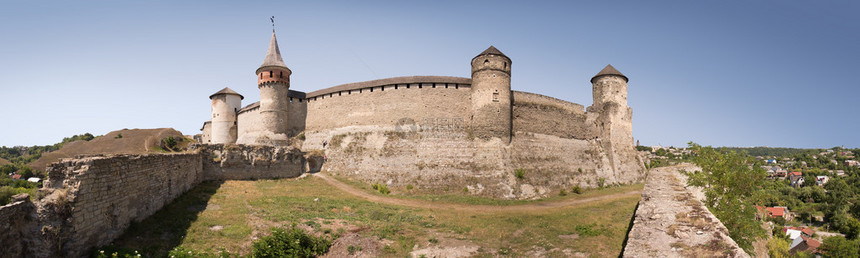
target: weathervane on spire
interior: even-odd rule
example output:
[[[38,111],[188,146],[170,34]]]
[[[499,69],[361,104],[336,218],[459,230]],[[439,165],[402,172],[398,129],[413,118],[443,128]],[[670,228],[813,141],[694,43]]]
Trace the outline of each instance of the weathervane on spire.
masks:
[[[271,20],[273,28],[273,33],[275,29],[275,27],[274,18],[276,17],[272,16],[271,16],[270,20]]]

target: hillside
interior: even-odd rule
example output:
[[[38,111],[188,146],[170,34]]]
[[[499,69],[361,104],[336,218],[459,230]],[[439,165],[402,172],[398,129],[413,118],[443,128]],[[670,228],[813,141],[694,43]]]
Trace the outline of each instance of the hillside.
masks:
[[[38,170],[44,170],[48,164],[58,161],[64,158],[71,158],[77,155],[102,154],[137,154],[161,151],[159,144],[161,140],[169,136],[183,138],[182,133],[172,128],[158,128],[156,129],[124,129],[111,132],[103,136],[87,141],[75,141],[64,144],[62,148],[56,151],[45,153],[38,159],[28,164],[31,167]]]
[[[10,164],[10,162],[9,161],[2,158],[0,158],[0,166],[8,164]]]

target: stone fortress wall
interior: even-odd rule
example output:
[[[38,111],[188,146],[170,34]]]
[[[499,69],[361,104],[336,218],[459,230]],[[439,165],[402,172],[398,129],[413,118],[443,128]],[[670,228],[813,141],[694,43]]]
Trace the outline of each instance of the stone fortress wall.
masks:
[[[0,245],[0,257],[86,257],[93,248],[106,245],[121,235],[132,222],[143,220],[204,180],[242,180],[266,178],[284,178],[295,177],[306,171],[306,162],[300,151],[292,147],[220,145],[192,145],[190,153],[133,155],[96,156],[67,159],[51,164],[46,171],[48,177],[40,191],[44,198],[33,203],[26,197],[17,198],[13,203],[0,208],[0,239],[9,244]]]
[[[217,128],[204,126],[203,135],[211,135],[212,143],[235,143],[245,145],[294,145],[306,152],[320,153],[327,158],[322,170],[351,176],[363,181],[384,182],[395,186],[420,185],[423,191],[468,187],[473,194],[505,198],[533,198],[574,185],[593,187],[602,184],[630,183],[642,181],[645,168],[633,145],[632,130],[632,109],[627,106],[627,77],[609,65],[591,79],[595,101],[587,110],[581,105],[537,94],[511,90],[512,60],[493,46],[471,59],[471,78],[436,76],[406,76],[346,84],[307,93],[289,90],[291,70],[284,64],[273,32],[266,58],[257,73],[261,101],[246,106],[232,116],[213,109],[213,117],[236,117],[238,126],[237,141],[225,141],[214,135],[228,135],[228,131],[214,132]],[[209,97],[216,106],[227,94],[238,100],[242,96],[226,88]],[[535,177],[533,181],[512,178],[515,170],[526,170]]]

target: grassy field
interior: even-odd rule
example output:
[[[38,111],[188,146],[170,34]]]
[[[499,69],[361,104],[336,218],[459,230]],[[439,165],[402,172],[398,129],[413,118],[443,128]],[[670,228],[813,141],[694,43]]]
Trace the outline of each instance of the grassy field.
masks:
[[[211,182],[202,183],[151,217],[130,227],[126,234],[104,250],[131,249],[138,250],[146,256],[162,257],[174,248],[204,252],[228,251],[235,254],[248,254],[253,241],[269,233],[271,227],[289,227],[293,224],[320,235],[336,236],[355,231],[362,236],[378,240],[383,246],[379,256],[404,257],[414,250],[454,243],[478,246],[477,256],[513,255],[518,256],[548,255],[553,256],[566,256],[578,252],[597,257],[611,257],[619,254],[639,196],[633,196],[592,202],[572,207],[488,212],[484,210],[429,209],[374,203],[346,193],[315,177],[306,177],[299,179]],[[436,198],[431,196],[400,194],[396,191],[390,198],[402,198],[425,202],[479,204],[516,205],[543,201],[503,201],[453,194]],[[572,194],[562,197],[553,197],[551,201],[591,197],[641,189],[643,184],[592,190],[580,195]],[[371,192],[370,187],[354,182],[347,182]]]

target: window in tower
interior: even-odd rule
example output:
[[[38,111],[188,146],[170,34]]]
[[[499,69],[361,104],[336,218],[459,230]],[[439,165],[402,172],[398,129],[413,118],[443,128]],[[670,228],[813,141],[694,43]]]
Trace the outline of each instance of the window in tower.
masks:
[[[499,102],[499,94],[497,91],[493,93],[493,102]]]
[[[281,71],[279,75],[279,78],[283,78],[283,72]]]
[[[272,78],[273,76],[273,71],[269,71],[269,78]]]

